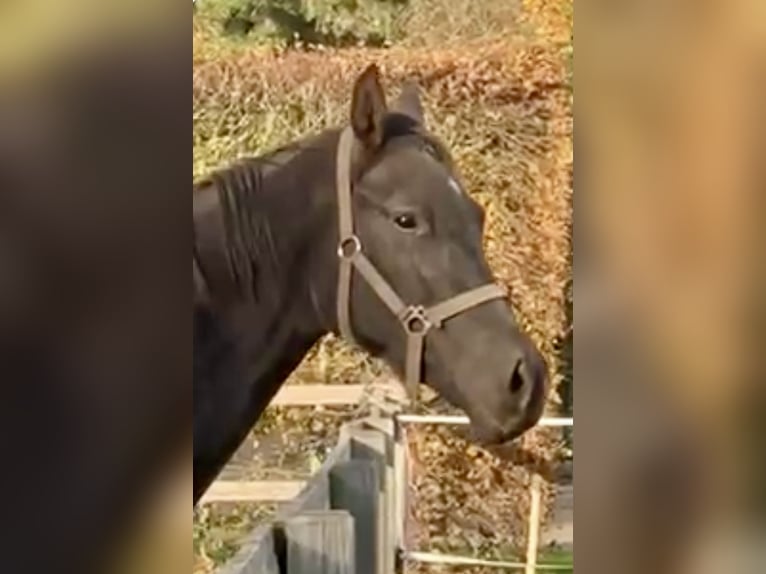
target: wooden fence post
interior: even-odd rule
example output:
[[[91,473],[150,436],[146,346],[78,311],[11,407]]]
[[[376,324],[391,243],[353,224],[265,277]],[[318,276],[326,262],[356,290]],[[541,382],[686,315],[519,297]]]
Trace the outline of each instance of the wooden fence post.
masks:
[[[219,572],[219,574],[281,574],[276,554],[273,531],[271,525],[257,529],[249,535],[242,548]]]
[[[338,443],[320,469],[307,482],[303,490],[297,497],[281,506],[277,514],[278,519],[283,520],[306,511],[315,511],[330,510],[329,483],[329,476],[331,469],[341,463],[348,461],[351,456],[351,447],[347,428],[343,426]]]
[[[394,563],[392,498],[393,472],[390,439],[384,430],[360,422],[343,425],[338,443],[322,467],[306,484],[300,494],[279,509],[276,520],[256,536],[251,535],[248,547],[242,548],[220,574],[392,574]]]
[[[378,548],[379,493],[379,474],[374,460],[352,460],[336,466],[330,473],[330,490],[331,508],[341,510],[346,510],[354,517],[356,566],[359,573],[374,574],[378,571],[379,554],[384,550]]]
[[[285,535],[287,574],[357,574],[355,566],[354,523],[353,517],[347,511],[318,511],[304,513],[285,519],[283,525]]]
[[[542,479],[540,475],[535,472],[532,476],[532,480],[530,488],[530,497],[529,530],[526,561],[525,574],[535,574],[537,567],[537,556],[539,544],[540,514]]]
[[[365,460],[374,463],[378,477],[378,489],[369,496],[376,499],[377,508],[376,519],[377,526],[376,530],[377,566],[368,574],[390,574],[394,569],[394,540],[392,533],[394,524],[392,513],[392,491],[393,487],[392,474],[393,468],[389,450],[389,441],[385,431],[379,427],[373,427],[365,420],[354,424],[350,432],[352,437],[351,446],[352,460]]]

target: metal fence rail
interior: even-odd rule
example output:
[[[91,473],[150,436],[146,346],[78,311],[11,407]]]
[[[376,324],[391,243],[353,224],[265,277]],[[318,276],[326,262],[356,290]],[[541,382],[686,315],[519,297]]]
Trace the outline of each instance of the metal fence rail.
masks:
[[[469,424],[469,419],[463,416],[397,414],[392,417],[393,435],[395,443],[394,464],[396,471],[397,525],[397,550],[403,562],[460,566],[479,566],[518,571],[523,568],[526,574],[533,574],[538,571],[573,570],[570,566],[554,564],[538,564],[537,559],[540,522],[540,489],[541,477],[535,473],[530,488],[531,500],[529,519],[529,533],[526,558],[525,562],[486,560],[467,556],[419,551],[407,548],[406,539],[407,486],[410,482],[407,474],[408,462],[408,454],[405,425],[439,424],[460,426]],[[537,427],[554,427],[573,428],[574,422],[573,417],[542,417]]]
[[[515,570],[526,569],[530,563],[524,562],[496,561],[429,552],[421,552],[414,551],[405,553],[404,558],[408,561],[426,564],[464,566],[476,566],[498,568]],[[533,567],[538,571],[557,571],[564,570],[569,571],[573,568],[567,565],[549,564],[538,564]]]
[[[439,424],[460,426],[464,426],[470,424],[468,417],[457,415],[426,415],[404,414],[399,414],[394,417],[402,424]],[[574,422],[573,418],[559,417],[542,417],[536,426],[539,427],[573,427]]]

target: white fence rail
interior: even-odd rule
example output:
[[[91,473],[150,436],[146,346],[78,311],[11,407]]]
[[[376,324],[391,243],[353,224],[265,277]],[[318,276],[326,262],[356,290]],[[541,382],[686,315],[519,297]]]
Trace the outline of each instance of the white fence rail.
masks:
[[[531,482],[530,491],[531,501],[529,519],[529,531],[526,558],[525,562],[517,562],[486,560],[465,556],[420,551],[408,549],[406,531],[407,487],[410,482],[407,473],[408,465],[407,460],[408,456],[405,425],[424,424],[468,425],[468,417],[458,416],[401,414],[393,416],[393,434],[395,441],[395,461],[397,504],[397,547],[403,561],[432,564],[459,566],[479,566],[518,571],[523,568],[526,574],[533,574],[538,571],[572,570],[572,566],[551,564],[537,564],[539,544],[540,518],[541,477],[535,473]],[[560,427],[571,428],[575,425],[573,418],[543,417],[538,423],[537,427]]]

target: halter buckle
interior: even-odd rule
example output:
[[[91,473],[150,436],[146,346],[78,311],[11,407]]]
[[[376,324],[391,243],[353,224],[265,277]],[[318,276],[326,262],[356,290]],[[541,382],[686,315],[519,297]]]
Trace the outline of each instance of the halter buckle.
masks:
[[[355,235],[350,235],[339,242],[337,254],[342,259],[349,260],[361,252],[362,248],[360,239]]]
[[[432,324],[427,315],[426,309],[422,306],[410,306],[406,308],[400,320],[404,328],[408,334],[420,335],[424,335],[429,331],[432,326]]]

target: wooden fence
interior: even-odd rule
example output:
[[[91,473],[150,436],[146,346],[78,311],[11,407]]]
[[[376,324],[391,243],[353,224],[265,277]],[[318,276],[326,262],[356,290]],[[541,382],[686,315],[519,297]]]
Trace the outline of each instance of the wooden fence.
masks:
[[[305,481],[297,480],[268,480],[262,481],[240,480],[219,480],[213,483],[202,499],[201,504],[224,502],[274,502],[281,503],[294,499],[306,485]],[[371,386],[358,384],[335,385],[321,384],[285,385],[270,403],[270,407],[344,406],[357,405],[371,396]],[[375,384],[372,394],[377,400],[383,401],[387,400],[400,401],[406,398],[404,391],[397,382]]]
[[[406,492],[409,479],[407,474],[406,433],[402,424],[467,424],[467,417],[442,416],[396,415],[392,416],[372,416],[343,425],[336,446],[320,469],[307,482],[216,482],[206,501],[269,501],[284,502],[275,519],[249,534],[238,552],[217,574],[391,574],[402,571],[403,561],[444,565],[489,566],[532,574],[537,571],[572,570],[568,566],[537,564],[539,517],[540,478],[536,476],[531,485],[530,529],[526,562],[501,562],[407,550],[405,527],[407,508]],[[272,403],[280,406],[353,404],[361,401],[368,389],[360,385],[336,386],[313,386],[288,388]],[[573,418],[542,418],[538,426],[572,427]]]
[[[250,534],[237,554],[220,570],[218,574],[358,574],[389,574],[394,571],[396,519],[399,513],[392,495],[394,476],[391,437],[366,419],[343,425],[337,445],[321,468],[305,485],[298,495],[282,507],[275,520]]]

